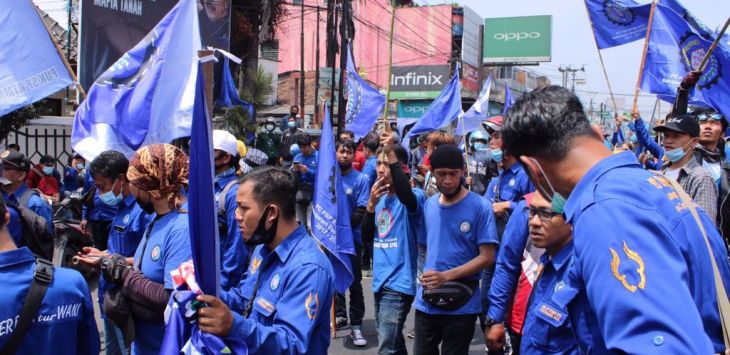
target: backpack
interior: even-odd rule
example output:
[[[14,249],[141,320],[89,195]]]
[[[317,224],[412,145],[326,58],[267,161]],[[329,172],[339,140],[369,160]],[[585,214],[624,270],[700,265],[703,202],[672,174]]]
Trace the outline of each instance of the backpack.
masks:
[[[225,219],[227,214],[227,210],[225,202],[227,195],[231,188],[238,183],[238,179],[233,179],[227,183],[222,190],[218,198],[218,210],[217,214]],[[219,235],[223,236],[227,234],[227,228],[228,226],[224,223],[219,223]]]
[[[34,189],[27,189],[21,196],[17,204],[7,200],[5,202],[7,206],[14,209],[18,212],[22,231],[21,246],[26,246],[35,254],[41,258],[49,260],[53,259],[54,239],[54,234],[48,230],[48,221],[28,208],[28,201],[32,195],[36,195],[40,196],[39,192]]]

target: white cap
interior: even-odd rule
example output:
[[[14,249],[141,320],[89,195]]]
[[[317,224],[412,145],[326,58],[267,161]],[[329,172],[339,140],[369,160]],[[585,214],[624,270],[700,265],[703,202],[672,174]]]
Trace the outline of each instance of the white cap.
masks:
[[[212,134],[213,142],[213,147],[214,149],[223,151],[235,157],[238,154],[237,149],[237,141],[235,137],[230,133],[226,131],[222,130],[213,130]]]

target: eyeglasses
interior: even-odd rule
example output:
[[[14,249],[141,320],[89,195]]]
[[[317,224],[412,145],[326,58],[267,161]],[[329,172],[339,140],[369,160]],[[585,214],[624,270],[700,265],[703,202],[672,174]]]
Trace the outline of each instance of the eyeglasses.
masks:
[[[551,222],[554,217],[558,216],[562,216],[562,214],[546,209],[528,208],[529,218],[531,219],[538,215],[541,221],[546,222]]]
[[[719,121],[722,119],[722,115],[718,113],[702,113],[697,116],[698,121],[702,122],[703,121],[712,120]]]

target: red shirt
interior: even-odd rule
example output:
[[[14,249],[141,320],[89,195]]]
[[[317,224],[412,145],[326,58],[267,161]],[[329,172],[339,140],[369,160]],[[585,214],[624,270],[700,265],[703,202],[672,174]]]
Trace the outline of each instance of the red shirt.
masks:
[[[364,164],[366,160],[363,151],[363,144],[361,143],[357,148],[356,150],[354,159],[352,165],[355,170],[360,171],[361,171],[364,166]]]

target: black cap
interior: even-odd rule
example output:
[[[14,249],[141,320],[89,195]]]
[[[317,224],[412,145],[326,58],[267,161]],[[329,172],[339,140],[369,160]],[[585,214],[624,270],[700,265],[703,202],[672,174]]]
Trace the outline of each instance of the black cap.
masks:
[[[700,129],[696,118],[691,115],[687,114],[680,114],[676,115],[670,115],[664,124],[659,126],[656,126],[653,130],[657,132],[675,131],[676,132],[689,134],[692,137],[698,137]]]
[[[0,159],[2,159],[2,164],[4,169],[11,169],[15,170],[26,171],[26,172],[30,170],[30,161],[21,153],[17,152],[13,150],[7,150],[0,154]]]
[[[454,145],[448,144],[443,144],[435,149],[429,158],[432,171],[440,168],[459,169],[464,167],[464,159],[463,154],[459,148]]]

